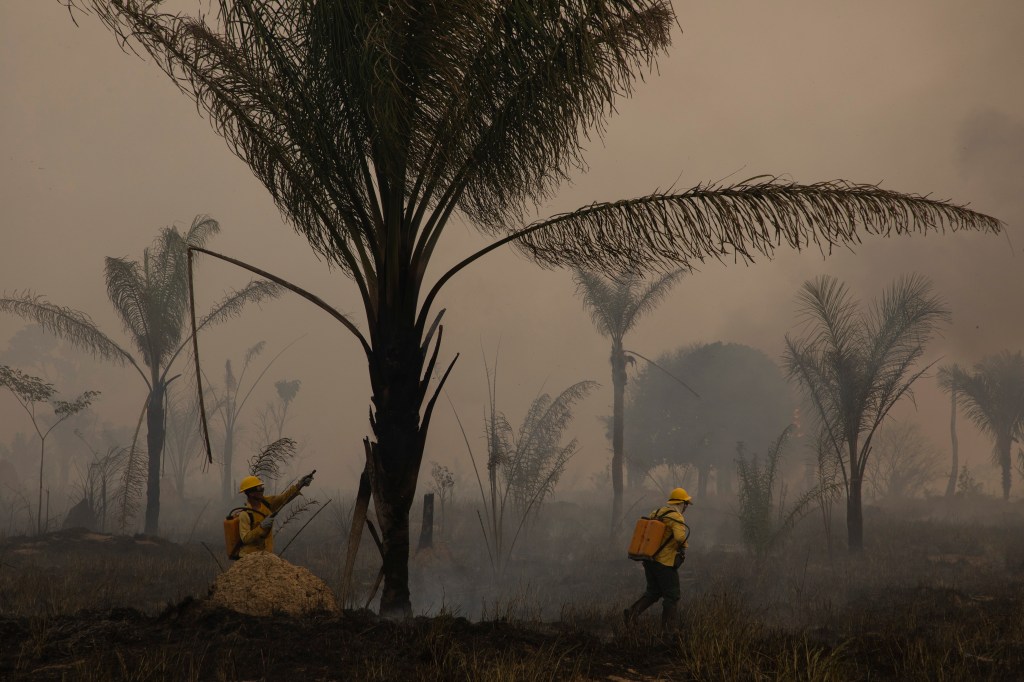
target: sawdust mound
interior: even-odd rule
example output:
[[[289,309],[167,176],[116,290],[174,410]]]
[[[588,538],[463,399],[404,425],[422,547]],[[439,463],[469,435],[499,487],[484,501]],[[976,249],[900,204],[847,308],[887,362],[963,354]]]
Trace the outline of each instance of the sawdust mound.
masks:
[[[335,613],[339,611],[335,596],[325,583],[306,569],[292,564],[269,552],[258,552],[242,556],[226,571],[218,576],[210,590],[208,603],[224,607],[247,615],[266,616],[282,613],[297,616],[319,611]]]

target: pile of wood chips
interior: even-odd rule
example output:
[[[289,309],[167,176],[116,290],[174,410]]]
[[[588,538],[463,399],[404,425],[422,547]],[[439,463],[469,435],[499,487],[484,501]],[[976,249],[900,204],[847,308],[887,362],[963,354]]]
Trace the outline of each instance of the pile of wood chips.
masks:
[[[218,576],[210,590],[208,601],[211,605],[222,606],[240,613],[258,616],[281,614],[299,616],[315,612],[337,613],[339,609],[334,594],[324,582],[305,568],[294,565],[269,552],[258,552],[242,556],[226,571]]]

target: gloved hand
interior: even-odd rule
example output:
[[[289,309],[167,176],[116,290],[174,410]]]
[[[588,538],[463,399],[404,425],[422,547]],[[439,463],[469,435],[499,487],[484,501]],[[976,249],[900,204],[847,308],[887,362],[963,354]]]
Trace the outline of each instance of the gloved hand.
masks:
[[[264,530],[268,531],[272,530],[274,522],[274,517],[268,516],[261,521],[259,525]]]
[[[313,479],[313,475],[312,473],[305,476],[300,480],[299,485],[300,489],[308,486],[312,484]]]

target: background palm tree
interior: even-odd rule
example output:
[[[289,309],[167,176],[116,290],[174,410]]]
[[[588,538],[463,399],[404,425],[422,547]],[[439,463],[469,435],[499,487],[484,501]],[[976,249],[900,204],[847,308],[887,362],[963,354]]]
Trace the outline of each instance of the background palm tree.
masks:
[[[434,301],[451,277],[492,250],[513,242],[537,263],[625,272],[645,267],[667,269],[710,258],[751,260],[784,244],[797,248],[855,243],[865,234],[922,233],[946,227],[999,231],[999,221],[948,203],[840,181],[806,185],[757,179],[730,187],[708,186],[592,206],[523,225],[525,213],[551,195],[572,169],[582,167],[583,144],[668,46],[675,19],[670,0],[624,0],[511,2],[484,0],[423,3],[389,0],[220,0],[217,11],[174,15],[152,0],[64,0],[67,5],[95,14],[126,46],[147,54],[200,109],[269,190],[281,211],[321,258],[352,279],[362,300],[366,332],[317,296],[269,275],[330,313],[354,335],[367,359],[372,395],[368,473],[383,536],[384,586],[379,609],[386,614],[411,614],[408,586],[409,518],[433,407],[452,365],[440,374],[429,396],[442,336]],[[430,260],[456,211],[496,240],[429,282]],[[213,254],[254,271],[249,264]]]
[[[865,314],[843,284],[828,275],[805,282],[797,298],[804,324],[804,335],[796,340],[786,335],[784,359],[790,377],[804,389],[816,409],[824,447],[840,461],[847,498],[848,545],[852,552],[863,549],[862,486],[874,435],[892,407],[904,396],[910,393],[912,384],[929,368],[911,369],[924,353],[926,344],[942,324],[950,320],[950,313],[939,299],[932,295],[930,282],[918,275],[899,278]]]
[[[132,354],[101,331],[85,313],[53,304],[30,292],[0,298],[0,310],[34,321],[50,332],[99,358],[135,368],[147,386],[147,394],[143,409],[146,418],[148,463],[147,470],[145,528],[147,534],[158,533],[161,458],[165,437],[166,386],[177,377],[171,375],[172,366],[191,339],[184,334],[189,306],[187,267],[187,245],[203,245],[208,238],[220,230],[217,221],[198,215],[184,236],[174,227],[163,228],[151,247],[144,249],[142,261],[109,257],[105,261],[107,293],[138,356]],[[239,313],[246,303],[260,301],[277,295],[280,287],[267,281],[253,281],[240,290],[228,294],[205,315],[199,327],[217,323]],[[126,468],[126,478],[132,477],[137,466],[133,444],[132,459]]]
[[[613,403],[611,476],[613,495],[611,530],[613,536],[621,524],[623,489],[624,451],[624,393],[628,378],[626,373],[627,357],[624,347],[624,337],[639,321],[644,314],[654,309],[672,287],[685,273],[685,269],[677,269],[648,280],[635,272],[613,278],[606,277],[597,272],[577,269],[574,275],[578,295],[582,298],[584,307],[590,311],[592,320],[599,333],[611,339],[610,361],[612,370]]]
[[[1024,356],[1020,351],[1013,353],[1005,350],[997,354],[987,356],[975,365],[970,373],[955,364],[944,368],[944,372],[940,374],[940,385],[951,392],[955,386],[958,405],[975,425],[994,440],[993,457],[1001,469],[1003,497],[1008,500],[1011,486],[1012,472],[1011,450],[1013,442],[1024,438]]]

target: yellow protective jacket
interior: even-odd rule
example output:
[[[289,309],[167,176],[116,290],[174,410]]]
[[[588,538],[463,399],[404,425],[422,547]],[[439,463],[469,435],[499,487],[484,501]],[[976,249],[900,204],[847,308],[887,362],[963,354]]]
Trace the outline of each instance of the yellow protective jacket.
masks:
[[[240,556],[259,551],[273,552],[273,530],[264,530],[259,524],[267,516],[279,510],[293,498],[299,491],[299,484],[291,486],[282,493],[278,495],[265,496],[262,503],[253,504],[248,498],[246,507],[250,510],[239,514],[239,529],[242,546],[239,551]]]
[[[649,518],[656,518],[666,524],[666,529],[662,540],[664,547],[655,555],[654,560],[666,566],[673,567],[675,563],[675,558],[678,551],[687,548],[688,529],[685,524],[683,515],[671,506],[663,506],[652,512]]]

